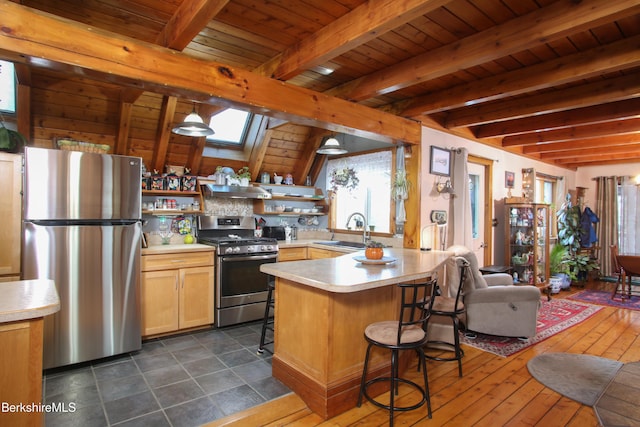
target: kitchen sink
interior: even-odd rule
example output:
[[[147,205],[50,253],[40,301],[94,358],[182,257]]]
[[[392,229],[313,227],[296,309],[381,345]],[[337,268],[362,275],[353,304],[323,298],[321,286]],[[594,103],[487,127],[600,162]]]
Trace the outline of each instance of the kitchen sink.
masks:
[[[342,241],[316,241],[315,244],[318,244],[332,246],[338,246],[356,248],[365,248],[365,244],[360,242]]]

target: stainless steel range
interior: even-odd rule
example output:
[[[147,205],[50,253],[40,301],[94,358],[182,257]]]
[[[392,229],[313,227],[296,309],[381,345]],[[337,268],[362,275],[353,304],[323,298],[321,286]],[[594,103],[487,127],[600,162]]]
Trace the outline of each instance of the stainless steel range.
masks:
[[[277,239],[268,238],[254,238],[254,217],[228,216],[199,216],[198,221],[198,242],[216,247],[215,284],[215,325],[221,327],[255,320],[263,318],[267,296],[268,284],[273,278],[260,271],[260,265],[277,261],[278,251]]]

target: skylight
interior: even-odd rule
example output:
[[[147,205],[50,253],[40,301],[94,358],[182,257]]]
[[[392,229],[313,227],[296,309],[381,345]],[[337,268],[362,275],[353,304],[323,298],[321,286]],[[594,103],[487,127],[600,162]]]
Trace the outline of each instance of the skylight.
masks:
[[[207,137],[207,141],[214,143],[240,145],[244,144],[244,139],[247,131],[249,120],[251,116],[249,112],[238,110],[231,107],[212,116],[209,125],[216,133]]]
[[[16,96],[15,77],[14,64],[7,61],[0,60],[0,112],[10,113],[13,114],[16,110]]]

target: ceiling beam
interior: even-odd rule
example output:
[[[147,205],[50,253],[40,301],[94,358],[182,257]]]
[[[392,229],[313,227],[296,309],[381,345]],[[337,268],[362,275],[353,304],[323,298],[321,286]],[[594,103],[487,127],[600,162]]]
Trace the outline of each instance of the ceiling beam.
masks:
[[[225,7],[229,0],[190,0],[188,1],[182,1],[176,11],[171,17],[156,38],[156,44],[176,50],[181,51],[185,49],[188,45],[217,14]]]
[[[593,124],[615,120],[626,119],[640,117],[640,97],[620,101],[548,114],[544,114],[518,119],[487,124],[474,128],[473,132],[477,138],[488,138],[533,132],[540,129],[548,130],[589,124]]]
[[[534,47],[552,40],[585,30],[595,25],[638,13],[640,9],[637,0],[583,0],[578,2],[573,0],[559,0],[548,6],[473,35],[462,40],[430,51],[368,75],[343,84],[326,92],[334,96],[356,101],[360,101],[395,91],[430,80]]]
[[[599,148],[607,146],[628,145],[640,142],[640,133],[631,133],[627,134],[584,139],[575,139],[570,141],[553,143],[543,143],[535,145],[530,145],[522,147],[523,154],[534,154],[549,153],[558,151],[562,151],[574,149],[580,149]]]
[[[599,148],[588,148],[574,149],[562,151],[558,151],[549,153],[543,153],[539,156],[541,160],[553,160],[568,159],[582,157],[589,157],[607,155],[632,154],[637,156],[640,152],[640,141],[634,144],[615,146],[602,146]]]
[[[522,96],[503,101],[495,101],[452,111],[446,114],[445,125],[449,129],[493,123],[498,121],[511,120],[535,115],[552,113],[577,108],[586,107],[598,104],[627,99],[640,96],[640,71],[631,74],[605,80],[598,80],[594,82],[553,91],[548,91],[535,95]]]
[[[423,115],[505,98],[536,90],[557,86],[586,78],[640,65],[640,35],[609,44],[519,69],[456,86],[437,92],[402,101],[399,107],[393,110],[406,117],[417,117]]]
[[[211,61],[198,60],[178,52],[63,19],[3,0],[0,4],[0,24],[3,29],[0,33],[0,50],[21,53],[35,66],[66,64],[68,69],[81,73],[86,69],[104,74],[105,80],[166,95],[177,96],[211,104],[237,106],[258,113],[289,119],[299,124],[319,127],[388,142],[400,141],[411,144],[419,144],[421,139],[421,127],[419,122],[403,118],[371,108],[261,76],[251,72]]]
[[[576,157],[564,159],[558,159],[555,163],[564,167],[573,168],[584,166],[597,165],[616,165],[614,164],[637,162],[640,155],[640,148],[636,154],[618,154],[584,157]]]
[[[155,170],[162,172],[164,168],[171,133],[173,118],[174,117],[177,103],[177,98],[173,96],[164,96],[162,101],[161,110],[158,123],[156,141],[157,141],[151,167]]]
[[[254,70],[256,73],[282,80],[288,80],[306,70],[322,64],[377,37],[403,24],[442,6],[451,0],[407,0],[403,1],[385,0],[371,0],[362,4],[349,13],[344,15],[278,55]]]
[[[640,119],[630,119],[601,123],[554,130],[543,132],[536,132],[518,135],[503,137],[502,146],[506,147],[534,145],[541,143],[546,143],[568,141],[576,139],[582,139],[636,133],[640,127]]]

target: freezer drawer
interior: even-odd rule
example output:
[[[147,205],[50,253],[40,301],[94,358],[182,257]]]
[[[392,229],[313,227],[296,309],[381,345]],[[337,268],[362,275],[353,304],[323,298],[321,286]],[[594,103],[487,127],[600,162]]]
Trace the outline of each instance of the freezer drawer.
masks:
[[[140,242],[141,226],[139,222],[126,225],[99,225],[95,226],[79,225],[41,225],[25,221],[24,230],[23,275],[25,279],[54,279],[60,298],[61,311],[45,318],[43,369],[47,369],[87,361],[141,349],[141,337],[139,293],[140,277]]]

